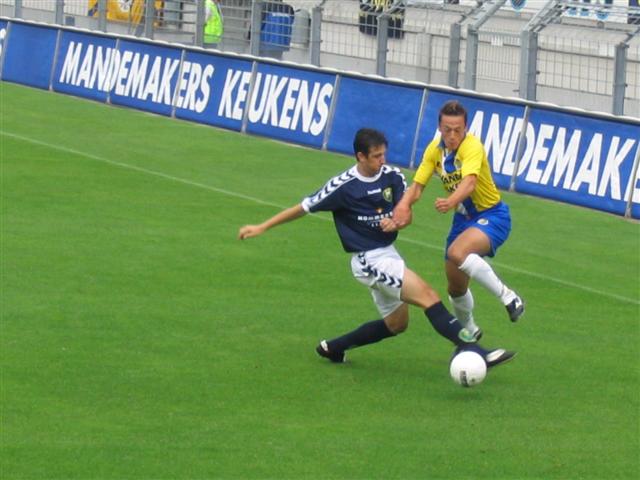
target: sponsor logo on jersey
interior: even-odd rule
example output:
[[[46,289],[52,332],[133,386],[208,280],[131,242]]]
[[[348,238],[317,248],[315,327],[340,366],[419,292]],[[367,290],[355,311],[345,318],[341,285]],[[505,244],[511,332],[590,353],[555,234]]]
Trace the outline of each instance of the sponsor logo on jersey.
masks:
[[[451,192],[455,190],[458,184],[462,179],[462,175],[458,170],[450,174],[443,173],[441,177],[444,187],[447,191]]]

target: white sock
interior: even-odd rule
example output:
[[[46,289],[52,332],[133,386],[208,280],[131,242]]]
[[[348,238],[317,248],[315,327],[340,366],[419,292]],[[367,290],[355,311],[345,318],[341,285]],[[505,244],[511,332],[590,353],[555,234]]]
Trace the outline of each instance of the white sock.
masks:
[[[469,288],[462,296],[455,297],[449,296],[450,301],[456,317],[461,323],[465,327],[472,333],[476,332],[480,328],[475,324],[473,316],[474,298]]]
[[[509,304],[516,296],[514,292],[504,285],[487,262],[481,256],[475,254],[469,254],[459,268],[462,271],[482,285],[494,295],[501,300],[504,305]]]

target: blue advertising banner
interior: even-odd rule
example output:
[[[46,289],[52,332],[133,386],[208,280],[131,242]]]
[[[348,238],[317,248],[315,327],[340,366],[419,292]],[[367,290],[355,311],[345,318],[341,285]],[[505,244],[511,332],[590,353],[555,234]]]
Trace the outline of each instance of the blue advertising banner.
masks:
[[[238,131],[241,130],[244,109],[248,96],[252,65],[251,61],[234,59],[208,54],[187,51],[184,62],[177,94],[176,117],[213,125]]]
[[[0,78],[2,78],[1,74],[2,72],[2,68],[4,57],[4,52],[7,41],[8,27],[8,22],[4,21],[5,20],[0,20]]]
[[[632,202],[630,216],[636,219],[640,219],[640,168],[637,168],[635,176],[632,176],[629,189],[629,193],[631,196]],[[639,147],[639,151],[636,157],[636,162],[640,162],[640,145]]]
[[[265,64],[258,67],[251,99],[243,105],[248,109],[247,132],[254,133],[310,146],[321,147],[324,139],[324,131],[328,121],[331,102],[334,91],[335,75],[300,69],[282,67],[275,65]],[[227,105],[226,87],[220,106]]]
[[[117,56],[115,39],[66,31],[62,31],[62,36],[59,44],[57,60],[52,80],[52,89],[56,91],[104,102],[115,81],[115,77],[118,72],[116,68],[116,60]]]
[[[340,82],[339,93],[330,136],[327,147],[331,150],[353,155],[353,138],[358,129],[365,127],[377,129],[384,132],[389,142],[386,160],[396,165],[407,167],[410,162],[416,127],[419,117],[421,103],[424,89],[415,87],[394,85],[347,77],[343,77]]]
[[[526,135],[526,147],[519,165],[516,186],[517,191],[624,215],[628,197],[638,191],[637,179],[631,179],[632,171],[640,140],[640,126],[626,123],[580,116],[573,114],[532,108]]]
[[[623,215],[631,200],[631,216],[640,219],[640,169],[634,170],[635,163],[640,161],[640,123],[604,117],[594,117],[531,105],[528,123],[524,124],[525,106],[502,99],[476,98],[467,94],[429,91],[422,121],[418,123],[425,88],[347,76],[341,78],[339,92],[335,90],[336,74],[272,64],[258,64],[252,76],[254,61],[130,40],[125,40],[0,19],[0,77],[4,80],[89,98],[167,115],[174,111],[177,117],[240,131],[245,120],[248,132],[320,148],[324,138],[328,138],[327,149],[352,155],[353,136],[360,127],[371,127],[384,131],[390,141],[386,159],[397,165],[408,167],[416,144],[414,167],[418,165],[425,147],[438,133],[438,112],[444,102],[454,99],[463,103],[468,112],[467,130],[483,141],[497,185],[506,190],[514,176],[516,191]],[[517,175],[515,171],[520,133],[525,135]],[[326,130],[329,122],[332,128],[327,137]],[[332,102],[335,108],[330,119]]]
[[[11,24],[11,41],[7,42],[4,61],[1,79],[45,89],[49,88],[51,72],[56,44],[58,29],[15,23]]]
[[[430,91],[427,100],[427,104],[418,136],[415,166],[419,165],[427,145],[439,134],[438,127],[438,115],[443,104],[450,100],[457,100],[465,107],[468,113],[467,125],[468,131],[477,137],[483,142],[492,170],[495,183],[500,188],[505,190],[509,188],[515,165],[518,141],[523,122],[525,107],[521,105],[516,105],[442,92]]]
[[[122,105],[169,116],[173,109],[173,105],[180,68],[182,50],[175,48],[171,48],[129,41],[120,41],[111,63],[110,72],[110,101],[114,104]]]

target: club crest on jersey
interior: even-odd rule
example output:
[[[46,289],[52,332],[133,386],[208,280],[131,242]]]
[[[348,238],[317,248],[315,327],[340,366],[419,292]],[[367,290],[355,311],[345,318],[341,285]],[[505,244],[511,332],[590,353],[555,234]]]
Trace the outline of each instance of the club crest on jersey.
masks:
[[[383,199],[388,202],[392,202],[392,188],[390,187],[388,187],[384,189],[382,193]]]
[[[490,222],[486,219],[482,218],[478,220],[477,223],[481,225],[488,225],[489,223]]]
[[[456,157],[454,160],[454,165],[456,169],[456,170],[460,170],[462,165],[462,162]]]

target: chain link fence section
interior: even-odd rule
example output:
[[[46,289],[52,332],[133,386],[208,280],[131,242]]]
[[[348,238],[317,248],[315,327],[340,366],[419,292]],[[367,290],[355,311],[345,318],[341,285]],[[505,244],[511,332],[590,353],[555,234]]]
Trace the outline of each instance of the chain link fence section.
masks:
[[[580,25],[573,21],[548,26],[538,34],[538,44],[536,90],[537,100],[546,100],[563,105],[572,105],[587,109],[640,116],[640,76],[638,68],[638,36],[633,37],[633,30],[620,22],[611,25],[607,28],[602,24]],[[631,35],[632,41],[626,49],[626,60],[621,71],[616,65],[618,50]],[[616,101],[616,84],[624,90],[624,98]]]
[[[31,20],[39,21],[47,23],[55,23],[56,19],[56,0],[0,0],[0,5],[2,8],[0,12],[4,15],[12,17],[15,11],[15,16],[21,18],[27,18]]]
[[[515,13],[510,6],[503,5],[487,18],[477,31],[477,49],[475,53],[475,61],[467,57],[470,48],[465,48],[462,69],[463,80],[459,85],[466,88],[489,91],[507,96],[517,96],[519,86],[521,45],[520,32],[523,20],[530,17],[530,14]],[[463,34],[465,47],[470,47],[469,37],[471,30],[471,18]],[[470,72],[469,67],[474,67]]]
[[[219,5],[224,21],[224,33],[216,48],[222,51],[268,57],[300,63],[450,86],[602,111],[640,116],[640,9],[621,5],[626,0],[604,0],[597,4],[565,0],[531,0],[520,10],[515,10],[514,3],[501,0],[445,0],[220,0]],[[0,0],[0,15],[193,45],[201,45],[204,25],[204,0]]]
[[[119,34],[127,34],[154,38],[159,35],[165,40],[191,44],[195,25],[196,0],[0,0],[0,13],[6,16],[14,16],[32,20],[103,31]]]
[[[404,38],[400,40],[390,39],[387,57],[388,66],[387,71],[388,75],[400,78],[407,78],[432,83],[447,83],[449,63],[450,35],[451,25],[460,19],[462,9],[455,6],[431,5],[407,6],[404,21]]]
[[[614,42],[606,43],[594,39],[576,38],[567,38],[566,31],[563,37],[548,35],[541,36],[540,41],[538,64],[539,73],[538,78],[538,85],[542,87],[550,87],[603,95],[612,95],[613,73]]]
[[[493,82],[498,81],[507,83],[513,86],[511,92],[517,93],[517,87],[519,75],[520,38],[518,34],[495,31],[481,31],[479,41],[478,62],[477,77]]]
[[[359,11],[359,2],[351,1],[330,0],[323,4],[323,14],[321,32],[322,39],[321,56],[321,64],[330,65],[334,62],[339,65],[343,64],[346,70],[354,70],[364,73],[375,73],[375,64],[370,62],[376,58],[376,51],[375,36],[362,34],[358,31]]]
[[[635,100],[636,104],[640,104],[640,38],[637,38],[630,43],[628,54],[627,91],[626,100]],[[636,108],[636,111],[640,111],[640,108]]]
[[[238,53],[248,53],[249,48],[251,25],[251,2],[246,0],[224,0],[219,3],[224,22],[224,33],[218,47],[220,50]]]

